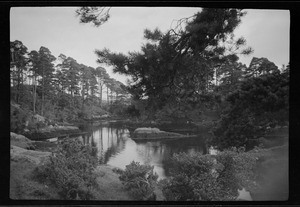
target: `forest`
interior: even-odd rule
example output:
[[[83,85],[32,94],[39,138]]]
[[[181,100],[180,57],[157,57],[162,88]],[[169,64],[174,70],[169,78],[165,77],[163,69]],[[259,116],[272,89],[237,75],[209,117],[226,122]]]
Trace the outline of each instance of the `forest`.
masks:
[[[215,168],[220,173],[218,178],[208,172],[214,167],[214,161],[208,156],[177,154],[172,157],[173,166],[170,180],[161,181],[162,192],[167,200],[235,200],[237,190],[241,185],[250,187],[255,182],[247,183],[245,178],[257,179],[251,171],[256,162],[253,154],[246,154],[247,151],[254,150],[266,142],[265,138],[272,130],[289,126],[289,92],[290,64],[279,66],[264,57],[253,57],[248,67],[240,61],[238,57],[251,55],[254,49],[246,45],[246,38],[234,36],[234,31],[241,23],[246,13],[243,9],[223,9],[205,8],[190,17],[180,19],[175,26],[165,33],[158,28],[153,30],[144,29],[144,38],[147,42],[141,46],[140,51],[133,51],[126,54],[112,51],[108,48],[96,49],[97,61],[101,67],[94,68],[80,63],[62,53],[56,58],[46,46],[41,46],[39,50],[29,51],[21,40],[10,41],[10,68],[11,92],[10,131],[24,135],[30,131],[37,131],[46,127],[58,125],[72,125],[105,117],[109,119],[118,119],[141,125],[153,123],[158,127],[165,123],[194,126],[199,128],[205,126],[212,136],[206,142],[221,152],[215,158],[226,167]],[[97,27],[109,23],[109,11],[93,7],[82,7],[76,11],[82,23],[93,24]],[[156,183],[157,177],[153,175],[153,168],[141,166],[133,161],[124,171],[119,169],[120,179],[135,194],[142,191],[131,186],[130,172],[136,175],[151,172],[147,181]],[[114,73],[125,75],[129,78],[126,85],[110,77],[104,66],[112,67]],[[144,190],[148,200],[153,193],[152,183]],[[58,175],[60,166],[58,159],[53,157],[54,169]],[[239,165],[244,167],[237,178],[231,169],[240,169]],[[65,149],[72,151],[72,148],[62,148],[60,156],[67,156]],[[43,117],[46,121],[40,122],[34,117]],[[68,194],[63,194],[67,198],[74,198]],[[210,120],[209,113],[216,118]],[[90,157],[75,158],[86,159],[90,161]],[[245,175],[247,168],[251,175]],[[235,157],[239,162],[232,163]],[[77,149],[76,143],[70,143]],[[186,172],[189,168],[192,172]]]
[[[145,29],[144,34],[147,43],[141,47],[141,52],[130,52],[126,54],[112,52],[108,49],[96,50],[99,63],[103,63],[113,67],[114,72],[132,77],[127,86],[111,78],[103,67],[93,68],[79,63],[75,60],[62,54],[55,58],[49,49],[43,46],[37,51],[27,51],[27,47],[18,40],[11,42],[11,101],[32,114],[38,114],[52,121],[65,122],[74,122],[84,118],[89,119],[109,113],[119,116],[153,121],[164,120],[187,120],[197,122],[202,111],[212,110],[218,113],[220,117],[219,121],[215,125],[216,143],[223,147],[229,146],[222,141],[230,143],[234,146],[241,146],[249,140],[254,140],[271,127],[278,125],[286,125],[288,121],[289,64],[279,69],[274,63],[263,57],[259,58],[254,57],[248,67],[239,61],[239,55],[250,55],[253,49],[246,46],[246,41],[243,37],[235,38],[233,34],[234,29],[239,25],[245,12],[237,9],[228,10],[208,9],[196,14],[194,20],[182,19],[176,27],[163,34],[158,28],[153,31]],[[16,114],[11,110],[11,121],[12,131],[19,132],[24,129],[24,122],[26,115]],[[182,23],[186,21],[186,27],[182,28]]]

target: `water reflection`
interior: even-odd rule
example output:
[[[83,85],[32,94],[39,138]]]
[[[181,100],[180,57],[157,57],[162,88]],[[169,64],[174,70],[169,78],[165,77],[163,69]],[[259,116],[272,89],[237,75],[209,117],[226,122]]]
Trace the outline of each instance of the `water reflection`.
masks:
[[[207,150],[205,146],[205,135],[199,135],[199,137],[185,139],[171,140],[166,141],[136,142],[131,139],[130,136],[129,130],[122,128],[107,126],[100,126],[95,128],[88,134],[80,138],[84,144],[89,144],[97,147],[99,160],[101,164],[107,164],[124,169],[125,169],[126,165],[130,164],[133,160],[142,164],[154,165],[154,171],[158,174],[160,179],[166,177],[168,174],[168,160],[172,155],[173,153],[186,152],[188,153],[199,152],[206,154]]]

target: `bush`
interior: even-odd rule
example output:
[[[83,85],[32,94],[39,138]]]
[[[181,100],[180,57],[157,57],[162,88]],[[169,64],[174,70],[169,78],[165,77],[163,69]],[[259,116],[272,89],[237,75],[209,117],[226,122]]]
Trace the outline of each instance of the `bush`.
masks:
[[[161,183],[163,186],[162,191],[167,201],[168,200],[180,201],[195,200],[214,200],[209,198],[214,189],[211,189],[215,186],[215,173],[211,170],[218,166],[214,163],[214,158],[208,155],[203,155],[199,153],[188,154],[186,153],[181,153],[177,154],[174,154],[170,162],[170,166],[173,166],[170,170],[170,178],[164,179]]]
[[[218,169],[218,184],[222,190],[219,192],[219,196],[223,198],[230,200],[235,200],[238,195],[238,189],[244,188],[247,190],[256,190],[258,187],[256,180],[257,176],[256,171],[257,159],[256,155],[249,153],[245,152],[245,148],[242,147],[238,149],[234,147],[230,149],[220,152],[216,155],[216,159],[217,163],[220,163],[223,167],[220,169]]]
[[[226,98],[229,105],[222,113],[222,117],[221,119],[213,131],[214,135],[211,144],[222,150],[231,147],[236,147],[245,146],[249,149],[259,144],[257,138],[264,135],[266,133],[269,126],[274,126],[278,124],[284,125],[288,122],[289,112],[288,113],[289,105],[289,75],[284,73],[274,73],[248,79],[244,81],[231,93]],[[253,140],[257,142],[253,144],[248,141]]]
[[[126,190],[128,190],[131,196],[136,199],[139,200],[148,200],[154,197],[155,197],[154,190],[158,177],[158,175],[153,173],[154,166],[145,165],[141,165],[137,162],[132,161],[129,165],[127,165],[125,170],[124,171],[120,171],[117,173],[121,174],[119,178],[124,186]]]
[[[66,139],[59,145],[58,152],[50,157],[50,161],[44,165],[40,166],[35,169],[35,174],[38,179],[43,181],[47,180],[54,184],[59,190],[59,195],[64,199],[77,199],[88,200],[94,198],[93,191],[97,188],[96,175],[94,172],[94,170],[97,164],[96,150],[92,147],[83,145],[79,140],[75,139]]]
[[[255,169],[256,161],[255,157],[250,154],[246,153],[242,150],[238,150],[234,148],[232,149],[221,152],[216,155],[203,155],[199,153],[190,154],[184,153],[174,154],[171,160],[171,162],[170,177],[160,181],[160,185],[162,185],[162,191],[166,199],[166,200],[181,201],[195,200],[214,201],[221,201],[236,200],[238,196],[238,189],[244,188],[252,190],[256,188],[255,178]]]
[[[13,106],[11,106],[10,117],[10,131],[13,132],[18,133],[18,134],[23,132],[26,126],[26,122],[29,118],[28,112],[25,111],[17,107]]]

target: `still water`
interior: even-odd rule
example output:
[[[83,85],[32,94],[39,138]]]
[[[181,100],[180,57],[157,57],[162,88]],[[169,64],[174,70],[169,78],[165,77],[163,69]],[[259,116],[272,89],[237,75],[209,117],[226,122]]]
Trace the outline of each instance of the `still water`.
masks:
[[[92,129],[90,133],[80,138],[84,144],[90,144],[98,148],[98,157],[101,164],[108,164],[123,169],[133,161],[138,162],[141,164],[148,164],[154,166],[154,171],[159,175],[159,179],[165,178],[168,174],[168,160],[172,155],[174,153],[184,152],[188,153],[199,152],[206,154],[207,150],[205,143],[205,139],[208,134],[206,133],[199,135],[199,137],[183,139],[160,141],[136,142],[130,138],[130,133],[128,129],[119,127],[104,126],[100,126]]]
[[[199,152],[203,154],[216,154],[215,150],[206,146],[205,141],[209,135],[207,132],[201,134],[197,137],[184,139],[157,141],[153,141],[137,142],[131,139],[129,130],[126,128],[106,125],[102,126],[94,127],[90,129],[88,134],[78,138],[85,144],[89,144],[98,148],[98,156],[100,164],[106,164],[123,169],[133,161],[138,162],[141,164],[148,164],[154,166],[154,171],[159,175],[159,179],[162,179],[168,176],[168,159],[175,153],[183,152],[190,153]],[[239,199],[252,200],[250,193],[244,190],[239,191]]]

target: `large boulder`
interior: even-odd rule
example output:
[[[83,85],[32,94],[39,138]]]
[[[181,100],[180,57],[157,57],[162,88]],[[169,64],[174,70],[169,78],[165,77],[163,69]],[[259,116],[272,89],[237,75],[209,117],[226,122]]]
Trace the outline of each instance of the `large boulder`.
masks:
[[[31,150],[35,149],[33,142],[34,144],[34,142],[22,135],[21,135],[11,132],[10,135],[10,139],[11,145],[17,146],[22,148],[25,149],[31,149]]]
[[[137,134],[142,133],[159,133],[163,131],[161,131],[157,128],[145,127],[142,128],[139,128],[135,129],[134,133],[139,133]]]
[[[161,138],[173,136],[182,136],[182,134],[171,132],[161,131],[160,129],[156,128],[147,127],[143,127],[141,128],[137,128],[133,133],[133,137],[138,138]]]

